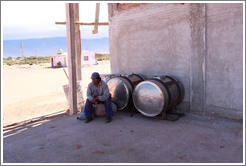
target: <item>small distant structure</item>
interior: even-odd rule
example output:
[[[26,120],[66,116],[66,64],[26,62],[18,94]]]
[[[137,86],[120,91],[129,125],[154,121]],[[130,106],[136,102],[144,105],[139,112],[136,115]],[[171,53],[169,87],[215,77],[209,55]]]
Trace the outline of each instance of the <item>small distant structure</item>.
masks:
[[[50,57],[51,63],[51,67],[66,67],[68,63],[67,62],[67,56],[65,52],[64,54],[62,49],[58,49],[57,54],[58,55],[53,55]]]
[[[95,54],[96,57],[100,57],[99,61],[102,61],[102,63],[104,59],[103,58],[104,54],[96,53]]]
[[[63,54],[63,50],[62,49],[58,49],[57,54],[58,55],[62,55]]]
[[[62,49],[58,49],[57,54],[58,55],[53,55],[50,57],[51,63],[51,67],[55,67],[53,68],[60,67],[67,67],[68,63],[67,58],[67,52],[63,53],[63,50]],[[97,64],[96,57],[96,53],[94,52],[83,50],[81,52],[82,57],[81,58],[81,64],[82,66],[87,65],[95,65]]]

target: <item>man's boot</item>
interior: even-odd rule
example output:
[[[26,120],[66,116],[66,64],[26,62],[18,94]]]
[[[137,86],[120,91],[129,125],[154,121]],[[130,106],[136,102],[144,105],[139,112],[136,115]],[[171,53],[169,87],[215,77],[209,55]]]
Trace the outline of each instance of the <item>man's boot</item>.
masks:
[[[86,119],[85,123],[88,123],[94,119],[91,117],[86,117]]]
[[[106,119],[105,123],[108,123],[112,121],[112,117],[110,116],[108,117],[106,117]]]

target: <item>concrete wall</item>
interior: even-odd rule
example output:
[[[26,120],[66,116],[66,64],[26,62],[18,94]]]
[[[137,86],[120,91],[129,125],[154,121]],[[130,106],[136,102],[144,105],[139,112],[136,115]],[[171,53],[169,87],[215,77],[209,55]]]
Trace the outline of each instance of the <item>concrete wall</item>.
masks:
[[[220,116],[241,119],[243,108],[243,36],[243,4],[188,4],[147,4],[129,8],[122,10],[122,5],[113,4],[109,4],[109,34],[111,65],[111,70],[113,74],[125,74],[138,73],[150,77],[157,75],[171,75],[176,77],[184,85],[185,91],[185,96],[183,102],[179,107],[188,111],[204,114],[212,114]]]
[[[242,117],[243,105],[243,4],[207,4],[207,35],[206,74],[206,88],[205,95],[206,93],[205,106],[205,110],[213,110],[217,114],[224,114],[232,116],[237,116]]]

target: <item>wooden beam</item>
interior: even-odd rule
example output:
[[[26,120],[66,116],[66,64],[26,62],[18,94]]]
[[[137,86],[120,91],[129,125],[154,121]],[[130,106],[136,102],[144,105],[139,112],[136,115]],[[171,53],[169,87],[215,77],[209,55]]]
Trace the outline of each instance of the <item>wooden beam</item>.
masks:
[[[81,43],[80,30],[80,26],[79,24],[75,24],[75,49],[76,61],[76,65],[77,81],[81,81],[82,80],[81,69]],[[74,3],[74,22],[79,21],[79,5],[78,3]]]
[[[70,115],[75,114],[77,114],[77,101],[76,82],[76,68],[75,45],[75,33],[74,14],[74,8],[72,3],[66,3],[66,18],[67,42],[67,48],[68,64],[69,82],[69,106],[70,110],[69,113]]]
[[[92,32],[93,34],[97,34],[98,32],[98,27],[99,17],[100,7],[100,3],[96,3],[96,7],[95,20],[94,30]]]
[[[94,23],[87,23],[79,22],[75,22],[75,24],[84,25],[91,25],[89,26],[94,25],[96,24]],[[102,26],[107,26],[110,24],[107,22],[100,22],[102,23],[97,23],[97,25]],[[63,21],[63,22],[56,21],[55,24],[60,25],[66,25],[66,22]]]

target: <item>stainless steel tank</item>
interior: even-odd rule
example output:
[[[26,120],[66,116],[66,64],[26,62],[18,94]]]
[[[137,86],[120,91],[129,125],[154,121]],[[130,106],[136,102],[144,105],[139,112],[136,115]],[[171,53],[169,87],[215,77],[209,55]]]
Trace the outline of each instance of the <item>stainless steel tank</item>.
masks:
[[[133,106],[132,98],[132,94],[135,87],[139,82],[144,81],[144,79],[142,76],[135,74],[131,74],[133,75],[122,76],[118,76],[110,79],[107,83],[109,90],[111,94],[112,100],[117,106],[118,110],[121,110],[129,108],[132,104]]]
[[[156,116],[160,114],[164,111],[166,112],[166,111],[171,109],[178,105],[183,99],[184,93],[183,87],[175,78],[168,76],[163,76],[161,77],[154,77],[150,80],[147,80],[140,83],[135,87],[133,94],[133,102],[136,109],[145,116],[152,117]]]

